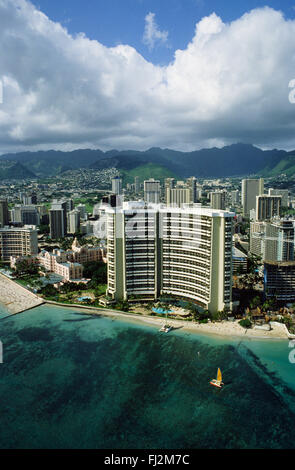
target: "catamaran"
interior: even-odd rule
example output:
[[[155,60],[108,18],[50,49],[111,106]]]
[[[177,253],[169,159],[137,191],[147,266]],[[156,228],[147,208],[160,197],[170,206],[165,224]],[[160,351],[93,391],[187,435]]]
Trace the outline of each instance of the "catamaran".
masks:
[[[169,333],[173,328],[173,326],[168,324],[167,321],[167,311],[166,314],[166,323],[164,323],[159,331],[162,332]]]
[[[165,332],[166,333],[170,332],[173,328],[171,325],[165,324],[164,324],[159,331],[161,332]]]
[[[212,379],[210,382],[211,385],[216,387],[219,388],[223,388],[221,387],[225,384],[222,381],[222,374],[220,369],[219,367],[217,373],[217,377],[216,379]]]

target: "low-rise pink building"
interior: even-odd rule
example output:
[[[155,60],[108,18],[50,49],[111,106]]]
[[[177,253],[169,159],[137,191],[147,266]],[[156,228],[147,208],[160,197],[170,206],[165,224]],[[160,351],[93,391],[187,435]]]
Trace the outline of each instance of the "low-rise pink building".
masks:
[[[63,279],[67,281],[81,279],[83,278],[83,268],[82,264],[75,262],[69,261],[67,257],[66,252],[55,250],[51,253],[44,251],[38,256],[39,264],[44,267],[46,271],[55,273],[63,277]]]
[[[65,281],[83,280],[83,264],[87,262],[96,262],[101,261],[106,262],[106,248],[98,247],[81,246],[76,238],[72,245],[72,250],[65,251],[60,249],[56,249],[51,252],[43,250],[38,256],[22,258],[11,258],[11,267],[15,267],[17,263],[25,259],[30,263],[36,263],[43,267],[47,272],[51,272],[62,276]]]

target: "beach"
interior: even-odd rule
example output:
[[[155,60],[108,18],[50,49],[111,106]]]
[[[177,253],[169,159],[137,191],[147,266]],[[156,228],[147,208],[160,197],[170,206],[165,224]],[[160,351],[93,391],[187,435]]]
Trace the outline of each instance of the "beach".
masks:
[[[293,336],[290,335],[285,325],[277,322],[271,322],[272,329],[270,331],[266,331],[258,329],[246,329],[239,325],[239,320],[233,321],[225,321],[213,323],[201,324],[189,321],[169,319],[166,321],[175,329],[182,329],[188,331],[197,333],[210,334],[228,337],[237,337],[263,339],[288,339]],[[66,307],[81,309],[81,311],[90,314],[95,315],[110,316],[114,318],[123,319],[134,322],[139,322],[156,326],[160,329],[165,320],[159,317],[128,313],[121,312],[114,310],[102,309],[74,304],[64,304],[50,301],[49,304]]]
[[[31,309],[44,303],[44,300],[29,291],[4,275],[0,273],[0,301],[4,306],[10,314],[16,314]]]
[[[82,311],[89,314],[110,316],[114,318],[123,319],[130,321],[143,322],[160,328],[165,320],[162,318],[138,314],[126,313],[115,310],[92,307],[75,304],[66,304],[57,302],[47,301],[34,294],[7,277],[0,273],[0,301],[10,314],[20,313],[45,303],[53,305],[61,306],[80,309]],[[170,319],[168,321],[173,328],[186,330],[191,332],[209,334],[229,337],[245,337],[261,339],[285,339],[292,338],[284,324],[275,322],[271,322],[272,329],[268,331],[253,328],[247,329],[240,326],[238,320],[234,321],[210,322],[206,324],[201,324],[189,321]]]

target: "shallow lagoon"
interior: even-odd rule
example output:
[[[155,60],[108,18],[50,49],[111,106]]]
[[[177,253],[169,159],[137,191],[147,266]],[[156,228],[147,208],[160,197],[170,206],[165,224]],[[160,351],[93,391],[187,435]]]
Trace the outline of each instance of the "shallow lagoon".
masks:
[[[0,409],[1,417],[0,448],[64,448],[143,449],[232,448],[295,448],[294,420],[295,416],[295,366],[288,361],[289,349],[287,341],[245,340],[210,337],[178,330],[165,335],[159,333],[157,327],[108,317],[86,315],[76,310],[45,305],[13,317],[0,320],[0,336],[4,349],[4,363],[0,365]],[[226,385],[221,391],[213,389],[207,382],[216,375],[217,367],[221,367]]]

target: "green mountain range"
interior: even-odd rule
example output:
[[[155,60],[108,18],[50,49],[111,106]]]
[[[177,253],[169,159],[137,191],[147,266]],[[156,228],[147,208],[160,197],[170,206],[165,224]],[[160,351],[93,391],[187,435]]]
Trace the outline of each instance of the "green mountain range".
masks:
[[[0,156],[0,178],[3,178],[1,170],[1,162],[11,162],[12,166],[9,170],[10,174],[14,174],[16,178],[25,177],[44,177],[60,175],[65,171],[83,168],[101,170],[115,167],[123,174],[127,182],[137,176],[142,180],[151,177],[163,178],[171,176],[182,178],[193,176],[205,178],[209,177],[246,176],[250,175],[273,176],[285,173],[289,176],[295,175],[295,151],[289,152],[277,149],[264,151],[252,145],[239,143],[220,148],[203,149],[191,152],[182,152],[169,149],[153,148],[146,151],[136,151],[132,150],[124,151],[113,150],[106,152],[99,150],[82,149],[70,152],[54,151],[25,152],[13,154],[8,154]]]
[[[14,179],[23,179],[34,178],[36,175],[25,166],[20,163],[21,162],[10,160],[12,161],[0,159],[0,179],[4,180],[5,179],[11,180]]]

